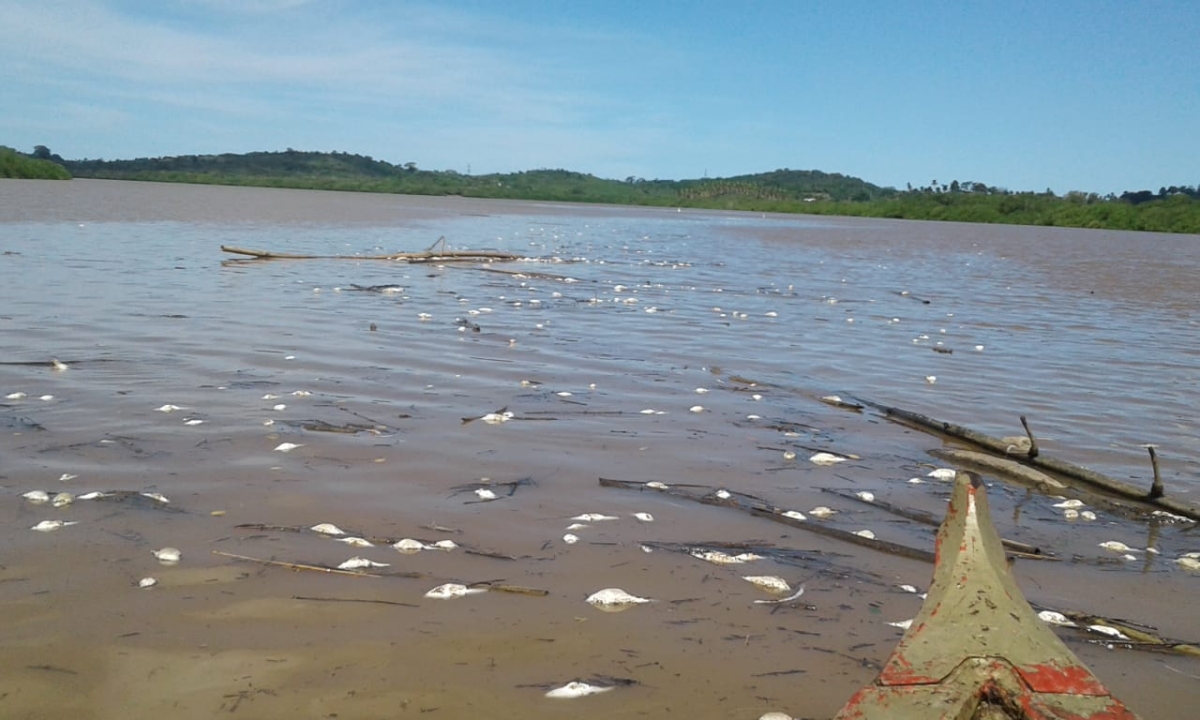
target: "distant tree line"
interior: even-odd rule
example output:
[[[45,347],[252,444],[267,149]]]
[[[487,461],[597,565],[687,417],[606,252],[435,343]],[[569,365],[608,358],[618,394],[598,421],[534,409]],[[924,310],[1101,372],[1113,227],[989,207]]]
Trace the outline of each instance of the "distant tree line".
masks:
[[[1043,192],[1016,192],[973,180],[937,182],[902,190],[878,186],[855,177],[813,170],[781,170],[733,177],[679,180],[611,179],[560,169],[541,169],[511,173],[476,175],[420,169],[414,161],[397,164],[345,152],[284,151],[237,154],[171,156],[130,160],[66,160],[39,144],[30,156],[7,149],[0,157],[0,177],[80,177],[413,194],[661,206],[975,222],[1200,233],[1200,186],[1177,186],[1104,195],[1074,191],[1059,196],[1049,189]]]

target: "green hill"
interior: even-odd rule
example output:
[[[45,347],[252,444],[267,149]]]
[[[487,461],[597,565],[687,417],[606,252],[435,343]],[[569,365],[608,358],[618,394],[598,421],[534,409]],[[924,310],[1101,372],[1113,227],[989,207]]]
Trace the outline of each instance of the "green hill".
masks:
[[[837,200],[871,199],[887,195],[889,191],[857,178],[814,171],[778,170],[774,172],[723,179],[684,180],[604,179],[592,175],[558,169],[543,169],[504,174],[466,175],[453,171],[420,170],[412,163],[396,165],[366,156],[344,153],[304,152],[290,149],[282,152],[257,152],[244,154],[194,155],[126,160],[69,160],[62,163],[76,177],[273,186],[440,195],[451,194],[478,197],[660,205],[675,205],[683,201],[700,206],[735,207],[746,200],[803,201],[809,198]]]

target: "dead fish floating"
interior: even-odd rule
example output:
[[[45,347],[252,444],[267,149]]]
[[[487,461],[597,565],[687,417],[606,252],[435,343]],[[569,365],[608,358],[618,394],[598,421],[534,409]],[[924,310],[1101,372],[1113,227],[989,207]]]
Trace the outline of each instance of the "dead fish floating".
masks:
[[[777,576],[743,576],[743,579],[769,592],[778,593],[784,593],[791,592],[791,587],[787,581]]]
[[[453,599],[487,592],[486,588],[473,588],[457,583],[447,583],[438,586],[426,592],[424,597],[432,599]]]
[[[321,523],[311,527],[310,530],[319,534],[335,536],[345,535],[347,533],[335,525],[330,523]]]
[[[346,537],[342,538],[336,538],[336,541],[341,542],[354,547],[366,548],[375,547],[375,544],[364,538],[358,537]]]
[[[610,612],[625,610],[636,605],[654,602],[652,599],[636,596],[620,588],[605,588],[592,594],[586,599],[587,603],[599,609]]]
[[[78,524],[78,522],[76,521],[45,520],[31,527],[31,530],[42,532],[52,532],[67,526]]]
[[[565,685],[551,690],[545,693],[545,697],[555,699],[571,699],[603,693],[615,688],[612,686],[600,686],[578,681],[573,681]]]
[[[387,567],[391,564],[377,562],[360,556],[356,556],[346,560],[337,566],[340,570],[355,570],[369,568]]]
[[[152,551],[153,555],[158,559],[161,564],[166,565],[173,565],[178,563],[181,558],[181,550],[171,547],[165,547],[158,550]]]
[[[731,565],[742,564],[762,559],[762,556],[752,553],[741,553],[737,555],[731,555],[722,551],[706,550],[693,550],[690,554],[694,557],[718,565]]]

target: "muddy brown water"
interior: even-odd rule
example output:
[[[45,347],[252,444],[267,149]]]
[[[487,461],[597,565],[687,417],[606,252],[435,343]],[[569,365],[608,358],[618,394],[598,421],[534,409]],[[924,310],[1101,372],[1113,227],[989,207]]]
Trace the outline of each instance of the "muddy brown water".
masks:
[[[756,717],[769,710],[827,719],[879,669],[921,601],[897,585],[927,586],[932,568],[724,509],[653,493],[600,488],[598,477],[729,487],[803,512],[830,505],[835,526],[928,550],[934,531],[822,490],[870,491],[896,504],[940,514],[949,486],[925,477],[940,441],[866,413],[840,411],[817,400],[832,393],[897,405],[999,435],[1018,435],[1017,415],[1028,415],[1047,453],[1148,486],[1144,443],[1158,443],[1169,492],[1188,499],[1200,495],[1199,237],[1116,233],[75,180],[0,182],[0,716],[11,718],[403,717],[492,718]],[[1057,552],[1061,562],[1016,561],[1014,572],[1037,605],[1129,619],[1181,640],[1200,641],[1195,609],[1200,579],[1173,561],[1200,548],[1195,529],[1095,507],[1097,520],[1065,522],[1055,500],[988,477],[1000,533]],[[1188,657],[1138,652],[1065,631],[1060,635],[1107,685],[1145,718],[1190,720],[1200,704],[1200,662]],[[448,267],[349,260],[242,262],[220,252],[220,244],[326,255],[421,250],[443,235],[453,247],[516,251],[542,261]],[[460,550],[403,555],[385,546],[356,550],[313,533],[239,528],[243,523],[305,528],[323,521],[376,538],[454,539]],[[732,541],[803,550],[800,559],[721,567],[653,543],[695,547]],[[422,577],[352,577],[240,562],[214,552],[330,566],[358,554]],[[62,508],[28,503],[25,491],[119,491],[162,492],[171,503],[81,500]],[[506,583],[549,591],[544,597],[494,592],[441,602],[422,595],[445,581]],[[607,677],[635,681],[593,698],[549,700],[544,691],[572,680]],[[775,607],[741,575],[774,574],[807,588],[799,602]],[[595,611],[583,598],[608,586],[657,600],[618,614]],[[481,503],[470,490],[485,477],[498,484],[527,479],[512,495]],[[577,545],[561,540],[572,517],[588,511],[619,517],[577,530]],[[859,456],[829,468],[806,461],[817,449]],[[183,550],[179,565],[161,566],[150,552],[168,545]],[[1131,561],[1097,547],[1108,539],[1139,548]],[[514,416],[502,424],[463,420],[506,409]],[[46,534],[29,528],[53,518],[77,523]],[[399,284],[392,294],[352,288]]]

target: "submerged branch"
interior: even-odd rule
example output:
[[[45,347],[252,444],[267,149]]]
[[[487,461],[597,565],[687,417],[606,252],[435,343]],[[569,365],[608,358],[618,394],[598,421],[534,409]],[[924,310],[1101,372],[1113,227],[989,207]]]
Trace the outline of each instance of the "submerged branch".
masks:
[[[1036,442],[1029,431],[1031,445],[1024,458],[1017,456],[1020,461],[1027,464],[1123,497],[1147,503],[1193,520],[1200,520],[1200,509],[1186,502],[1162,496],[1155,497],[1154,487],[1148,492],[1085,467],[1036,454]],[[1011,456],[1013,444],[959,425],[942,421],[917,413],[876,403],[868,403],[884,413],[886,418],[898,423],[938,435],[966,441],[1001,456]],[[1028,433],[1028,423],[1024,423]]]
[[[240,248],[222,245],[221,250],[228,253],[247,256],[251,258],[267,260],[274,259],[337,259],[360,260],[382,260],[416,262],[459,261],[485,260],[490,261],[510,261],[522,259],[523,255],[501,251],[479,250],[470,250],[434,252],[430,251],[414,252],[403,252],[380,255],[315,255],[275,252],[260,250]]]

